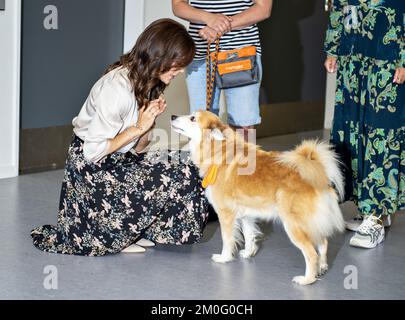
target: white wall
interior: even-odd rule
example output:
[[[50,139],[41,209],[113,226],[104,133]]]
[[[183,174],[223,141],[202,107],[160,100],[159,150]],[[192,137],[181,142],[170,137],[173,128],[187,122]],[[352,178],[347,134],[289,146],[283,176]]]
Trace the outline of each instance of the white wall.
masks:
[[[138,37],[143,30],[145,25],[144,10],[145,0],[125,0],[125,15],[124,38],[124,52],[128,52],[134,45]]]
[[[0,108],[1,112],[0,121],[0,179],[3,178],[13,177],[18,175],[18,165],[19,157],[18,153],[19,147],[19,112],[20,78],[20,56],[21,0],[6,0],[6,11],[0,11]]]

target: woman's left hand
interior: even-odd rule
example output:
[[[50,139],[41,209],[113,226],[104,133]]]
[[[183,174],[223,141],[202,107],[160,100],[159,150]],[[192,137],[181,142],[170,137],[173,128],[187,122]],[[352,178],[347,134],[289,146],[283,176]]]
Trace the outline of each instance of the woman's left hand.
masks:
[[[337,57],[333,56],[327,56],[326,60],[325,61],[324,65],[327,71],[327,72],[331,73],[335,73],[337,70]]]
[[[161,95],[160,96],[158,100],[159,101],[158,106],[159,110],[157,114],[157,116],[158,116],[165,112],[167,108],[167,103],[165,98],[163,94]]]
[[[405,81],[405,68],[397,68],[394,77],[394,81],[392,82],[399,84],[403,84]]]

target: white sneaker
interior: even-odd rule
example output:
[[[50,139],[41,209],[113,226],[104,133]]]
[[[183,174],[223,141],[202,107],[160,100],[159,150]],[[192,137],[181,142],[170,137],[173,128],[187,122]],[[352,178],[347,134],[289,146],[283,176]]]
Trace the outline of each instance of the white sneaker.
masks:
[[[353,246],[363,248],[375,248],[379,244],[384,241],[385,235],[385,231],[382,222],[381,218],[373,215],[364,218],[364,220],[356,232],[356,233],[350,240],[350,245]]]
[[[144,247],[154,247],[155,245],[155,243],[147,239],[141,238],[140,240],[135,243],[138,245]]]
[[[362,223],[365,217],[364,215],[358,214],[355,217],[349,220],[345,221],[345,225],[346,229],[352,231],[356,232]],[[383,223],[384,227],[390,227],[392,223],[391,215],[385,215],[383,219]]]
[[[128,247],[122,250],[121,252],[124,253],[142,253],[146,251],[146,249],[138,245],[134,244],[133,244]]]
[[[345,221],[345,225],[346,229],[356,232],[362,223],[364,219],[364,216],[358,213],[356,216],[349,220]]]

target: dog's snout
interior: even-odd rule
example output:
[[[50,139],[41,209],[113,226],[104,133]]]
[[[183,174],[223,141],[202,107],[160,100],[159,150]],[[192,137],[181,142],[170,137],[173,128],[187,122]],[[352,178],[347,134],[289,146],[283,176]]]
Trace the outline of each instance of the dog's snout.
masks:
[[[172,115],[171,118],[172,121],[176,120],[178,117],[177,115]]]

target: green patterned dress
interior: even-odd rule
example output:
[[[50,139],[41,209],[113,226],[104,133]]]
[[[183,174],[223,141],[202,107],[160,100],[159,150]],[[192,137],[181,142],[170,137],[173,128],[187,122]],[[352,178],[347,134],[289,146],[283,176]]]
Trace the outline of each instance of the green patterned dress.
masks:
[[[327,54],[338,58],[337,86],[334,117],[331,140],[342,159],[346,183],[346,200],[353,200],[362,214],[388,215],[405,208],[405,86],[392,83],[397,67],[405,67],[404,25],[405,21],[405,0],[334,0],[325,42],[325,50]]]

